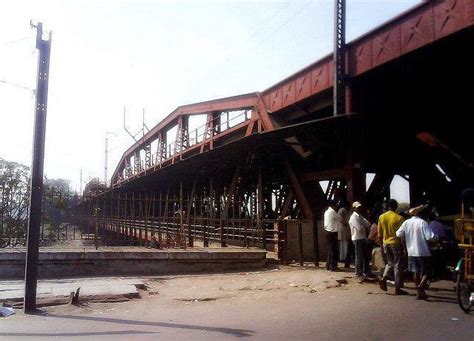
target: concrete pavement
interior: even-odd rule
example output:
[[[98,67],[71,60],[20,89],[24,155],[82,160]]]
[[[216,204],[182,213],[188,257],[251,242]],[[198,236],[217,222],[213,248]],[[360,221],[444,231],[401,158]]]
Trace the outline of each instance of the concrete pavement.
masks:
[[[145,285],[142,280],[135,278],[82,278],[80,279],[68,279],[42,280],[38,281],[37,292],[37,299],[39,304],[51,305],[52,304],[64,304],[68,302],[70,294],[80,288],[80,295],[81,302],[108,300],[116,300],[132,298],[138,298],[139,294],[138,289],[144,289]],[[22,302],[24,295],[24,281],[13,280],[11,281],[0,281],[0,303],[3,302],[13,304],[13,303]]]

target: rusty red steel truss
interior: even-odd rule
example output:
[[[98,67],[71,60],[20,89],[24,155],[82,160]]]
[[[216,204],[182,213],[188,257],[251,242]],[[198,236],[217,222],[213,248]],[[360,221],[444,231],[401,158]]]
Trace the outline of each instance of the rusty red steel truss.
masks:
[[[332,56],[328,55],[264,91],[198,103],[179,107],[175,110],[124,153],[111,179],[112,186],[117,187],[134,179],[152,173],[161,168],[173,164],[190,156],[213,149],[217,145],[222,145],[258,132],[272,130],[278,126],[274,118],[284,109],[293,106],[306,99],[320,95],[333,86],[333,63]],[[348,44],[346,52],[346,71],[350,78],[355,78],[368,71],[470,26],[474,24],[474,5],[472,0],[446,0],[444,1],[427,1],[404,13]],[[205,114],[207,119],[204,126],[189,131],[189,116]],[[172,127],[177,127],[175,141],[167,145],[166,134]],[[350,97],[350,79],[346,90]],[[346,112],[351,112],[350,103],[346,108]]]

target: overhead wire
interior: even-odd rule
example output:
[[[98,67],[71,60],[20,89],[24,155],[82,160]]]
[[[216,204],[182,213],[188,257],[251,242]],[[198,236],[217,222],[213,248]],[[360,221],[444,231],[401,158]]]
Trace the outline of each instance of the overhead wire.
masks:
[[[269,35],[272,35],[287,25],[304,10],[312,4],[312,2],[311,0],[307,2],[306,1],[305,5],[301,7],[295,11],[289,16],[287,20],[274,29]],[[260,40],[256,45],[259,45],[266,40],[266,36],[265,38]]]
[[[4,42],[0,42],[0,50],[4,50],[8,48],[12,47],[16,44],[35,38],[35,34],[29,34],[29,35],[21,37],[8,41]],[[36,89],[13,82],[4,79],[0,79],[0,83],[22,89],[30,91],[34,94],[36,93]]]
[[[269,22],[273,21],[276,18],[280,17],[280,14],[285,13],[287,9],[286,7],[282,7],[279,11],[275,11],[275,12],[262,19],[261,21],[265,22],[264,23],[259,25],[255,25],[250,31],[250,33],[246,39],[245,38],[244,43],[248,43],[247,42],[252,40],[254,37],[258,36],[258,33],[262,32],[262,28],[263,28],[269,25]]]
[[[268,34],[265,34],[261,39],[257,41],[257,46],[268,40],[268,37],[273,35],[281,29],[287,25],[294,19],[302,12],[314,2],[311,0],[305,2],[303,6],[299,7],[288,16],[286,21],[285,21],[279,25]],[[267,24],[262,24],[255,26],[248,38],[243,41],[242,44],[245,44],[251,41],[255,38],[258,37],[258,33],[262,31],[261,28],[268,25],[267,21],[264,22]],[[218,64],[224,64],[228,61],[231,56],[231,52],[235,51],[235,47],[223,52],[224,56]],[[269,15],[274,18],[280,16],[280,14],[286,11],[285,7],[278,11],[274,13],[277,15]],[[208,77],[212,70],[209,70],[204,78],[208,78]],[[267,54],[269,53],[267,50]]]
[[[30,87],[25,86],[12,82],[4,80],[0,80],[0,84],[1,83],[12,86],[26,90],[32,91],[34,95],[36,93],[36,89],[28,88]]]
[[[299,17],[301,13],[302,12],[313,3],[310,1],[303,6],[299,9],[294,12],[293,16],[283,23],[278,27],[271,33],[272,35],[283,28],[284,27],[288,25],[294,17]],[[262,60],[266,58],[271,52],[272,54],[272,48],[264,50],[264,52],[260,55]],[[301,42],[301,37],[300,35],[299,39],[293,39],[292,42],[295,46],[300,46],[296,44]],[[259,45],[265,41],[261,40],[255,45]]]
[[[6,42],[0,42],[0,46],[8,46],[13,45],[15,44],[35,37],[35,35],[30,34],[30,35],[15,39],[15,40],[8,41]]]

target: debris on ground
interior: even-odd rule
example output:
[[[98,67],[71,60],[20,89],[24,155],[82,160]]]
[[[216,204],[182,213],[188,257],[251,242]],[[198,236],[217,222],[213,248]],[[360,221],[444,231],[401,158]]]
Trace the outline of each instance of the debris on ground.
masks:
[[[7,307],[0,307],[0,317],[7,317],[15,314],[15,312],[13,308]]]

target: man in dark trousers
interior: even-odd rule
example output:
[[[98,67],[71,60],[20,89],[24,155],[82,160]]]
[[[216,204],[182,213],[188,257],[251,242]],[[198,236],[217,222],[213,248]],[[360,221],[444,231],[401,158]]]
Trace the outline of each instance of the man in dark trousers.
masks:
[[[327,209],[324,214],[324,227],[327,244],[327,256],[326,269],[332,271],[337,271],[338,255],[337,241],[338,237],[338,232],[342,227],[343,220],[336,210],[337,208],[337,203],[335,200],[331,200]]]
[[[367,239],[368,231],[371,225],[369,221],[362,215],[363,210],[362,205],[359,201],[355,201],[353,205],[354,210],[349,220],[349,224],[351,232],[351,237],[354,244],[355,250],[355,272],[357,277],[368,276],[371,274],[370,265],[370,259],[367,253]]]

